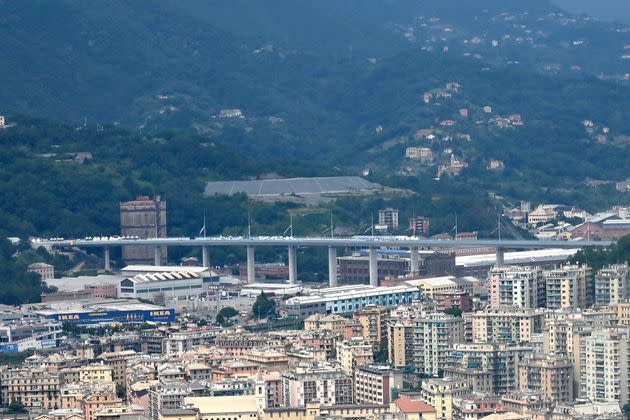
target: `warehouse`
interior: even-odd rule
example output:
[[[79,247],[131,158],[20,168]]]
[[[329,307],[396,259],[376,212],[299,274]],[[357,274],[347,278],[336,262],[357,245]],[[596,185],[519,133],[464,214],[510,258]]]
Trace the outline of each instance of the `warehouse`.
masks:
[[[201,295],[204,292],[203,287],[203,278],[194,272],[181,270],[157,273],[138,274],[132,277],[121,280],[119,287],[119,297],[126,298],[140,298],[156,302],[164,302],[167,300],[184,300]]]

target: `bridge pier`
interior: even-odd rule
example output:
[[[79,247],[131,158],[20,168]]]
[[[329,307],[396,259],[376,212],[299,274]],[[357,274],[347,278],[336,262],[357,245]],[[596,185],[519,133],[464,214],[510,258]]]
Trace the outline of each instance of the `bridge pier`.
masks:
[[[497,266],[504,265],[504,258],[505,250],[502,248],[497,247],[496,252],[496,264]]]
[[[288,246],[288,252],[289,274],[289,284],[293,285],[297,284],[297,247],[292,245]]]
[[[371,286],[379,286],[378,271],[377,249],[373,247],[370,247],[368,252],[369,260],[369,277]]]
[[[108,247],[104,247],[104,269],[107,271],[111,271],[110,252],[110,248]]]
[[[160,246],[155,246],[154,249],[154,265],[156,266],[160,266],[161,264],[161,250]]]
[[[419,248],[417,247],[411,247],[410,250],[410,272],[411,276],[417,276],[419,273]]]
[[[247,282],[250,283],[255,283],[256,280],[255,275],[255,255],[254,248],[252,245],[248,245],[247,248]]]
[[[329,278],[329,287],[337,287],[337,249],[331,246],[328,248]]]
[[[202,246],[202,266],[208,268],[209,266],[209,248],[206,246]]]

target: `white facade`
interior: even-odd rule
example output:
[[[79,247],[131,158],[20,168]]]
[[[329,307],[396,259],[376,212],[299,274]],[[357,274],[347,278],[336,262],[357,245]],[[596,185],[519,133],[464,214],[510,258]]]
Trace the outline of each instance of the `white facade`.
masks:
[[[515,306],[523,308],[536,308],[541,306],[545,302],[540,302],[539,290],[544,296],[544,283],[543,272],[539,267],[519,266],[496,266],[489,271],[488,276],[488,280],[490,300],[490,307],[497,308],[504,306]]]
[[[619,303],[623,300],[630,298],[630,271],[627,263],[625,264],[616,264],[600,269],[595,276],[595,305],[600,306],[614,305]]]
[[[122,298],[140,298],[153,301],[158,300],[172,299],[183,300],[200,295],[203,291],[203,279],[194,273],[183,271],[176,272],[168,272],[149,274],[140,274],[133,277],[122,280],[119,284],[118,296]]]
[[[589,337],[584,337],[584,344],[581,350],[582,371],[580,396],[596,401],[605,402],[619,402],[623,406],[629,402],[628,394],[630,388],[629,377],[629,352],[630,342],[628,330],[604,330],[595,332]]]

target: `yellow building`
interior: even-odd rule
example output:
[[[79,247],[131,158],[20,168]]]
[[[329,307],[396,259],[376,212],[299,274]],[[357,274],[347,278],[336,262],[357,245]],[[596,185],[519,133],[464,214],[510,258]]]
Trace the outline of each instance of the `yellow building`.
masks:
[[[373,362],[373,354],[371,346],[361,338],[356,338],[337,342],[336,349],[337,360],[344,372],[351,374],[355,366],[362,366]]]
[[[126,350],[118,352],[103,353],[97,357],[102,360],[113,369],[112,374],[113,380],[117,385],[124,386],[126,381],[125,382],[125,377],[126,363],[127,359],[135,355],[137,353],[132,350]]]
[[[453,399],[461,397],[470,392],[469,384],[465,381],[448,378],[431,378],[422,380],[421,395],[422,400],[436,409],[436,418],[443,420],[453,420]]]
[[[79,382],[113,382],[113,368],[108,365],[99,364],[97,365],[92,365],[83,367],[79,369]]]
[[[619,326],[630,326],[630,302],[623,302],[616,305],[617,321]]]
[[[190,397],[185,399],[186,405],[198,410],[200,420],[214,420],[237,419],[241,420],[250,419],[258,419],[258,414],[265,406],[259,406],[258,397],[255,395],[241,395],[237,396],[224,396],[202,397]]]
[[[348,319],[336,314],[324,315],[318,314],[314,314],[305,319],[304,324],[304,331],[321,330],[327,330],[332,331],[335,336],[343,336],[345,325],[350,322]]]
[[[404,321],[393,321],[388,323],[388,347],[389,363],[396,368],[404,368],[413,365],[413,331],[414,327],[412,321],[402,320]]]
[[[421,291],[421,296],[423,300],[433,300],[435,294],[441,294],[453,292],[459,290],[457,284],[452,276],[442,276],[444,277],[425,278],[427,279],[407,280],[405,283],[411,286],[418,287]]]
[[[381,342],[385,339],[387,331],[386,327],[387,309],[388,308],[376,306],[367,306],[355,312],[353,317],[360,323],[363,338],[371,345],[374,352],[378,352],[380,350]]]

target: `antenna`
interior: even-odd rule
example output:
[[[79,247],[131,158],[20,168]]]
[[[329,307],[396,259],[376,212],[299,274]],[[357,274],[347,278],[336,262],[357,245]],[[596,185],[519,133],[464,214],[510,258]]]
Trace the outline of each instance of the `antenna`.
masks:
[[[204,238],[206,238],[206,213],[204,209],[203,224]]]
[[[373,213],[371,216],[371,235],[374,236],[374,222]]]
[[[290,214],[290,237],[293,238],[293,215],[291,211]]]
[[[248,239],[251,238],[251,216],[249,212],[248,213]]]
[[[498,238],[500,242],[501,240],[501,225],[500,212],[498,215],[498,228],[497,226],[498,234]]]

